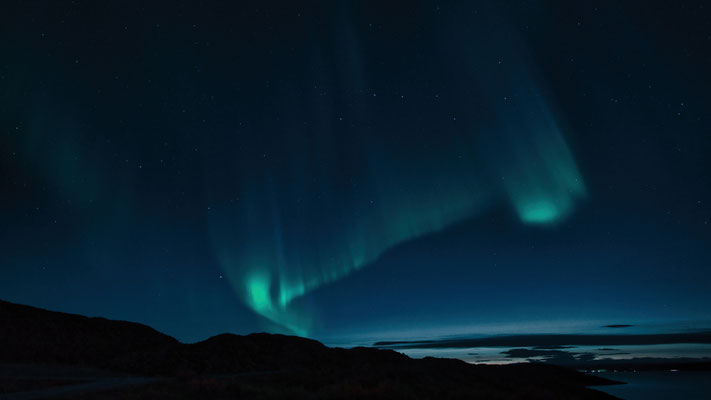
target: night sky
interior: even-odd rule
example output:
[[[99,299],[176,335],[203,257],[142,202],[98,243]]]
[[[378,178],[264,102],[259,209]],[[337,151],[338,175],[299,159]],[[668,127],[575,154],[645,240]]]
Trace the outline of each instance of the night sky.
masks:
[[[0,298],[54,310],[141,322],[189,343],[221,333],[279,332],[309,336],[331,343],[464,334],[595,332],[607,324],[628,324],[652,332],[711,329],[711,6],[700,2],[461,1],[239,2],[3,1],[0,10]]]

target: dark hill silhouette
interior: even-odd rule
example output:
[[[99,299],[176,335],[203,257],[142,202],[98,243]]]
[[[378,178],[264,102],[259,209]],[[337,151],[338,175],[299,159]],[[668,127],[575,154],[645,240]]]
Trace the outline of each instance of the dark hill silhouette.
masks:
[[[222,334],[194,344],[184,344],[145,325],[55,312],[0,301],[0,364],[18,363],[37,365],[53,364],[97,368],[142,376],[156,376],[162,379],[141,386],[86,393],[73,393],[72,398],[120,399],[125,398],[359,398],[492,398],[601,399],[613,397],[584,387],[612,382],[555,366],[529,364],[498,366],[471,365],[459,360],[434,358],[412,359],[395,351],[361,347],[352,349],[330,348],[316,341],[299,337],[258,333],[245,336]]]
[[[164,354],[180,345],[177,340],[142,324],[98,318],[92,318],[71,314],[49,311],[27,306],[0,301],[0,362],[16,362],[74,364],[87,365],[110,369],[131,370],[139,358],[146,361],[160,359]],[[152,368],[157,371],[161,368],[157,365]]]

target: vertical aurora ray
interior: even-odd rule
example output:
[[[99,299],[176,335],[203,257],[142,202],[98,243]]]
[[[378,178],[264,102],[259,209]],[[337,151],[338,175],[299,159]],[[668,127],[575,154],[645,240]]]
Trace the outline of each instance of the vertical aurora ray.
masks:
[[[584,197],[586,191],[582,179],[569,148],[557,124],[546,107],[535,93],[522,94],[517,101],[527,103],[530,111],[520,116],[511,116],[504,122],[501,134],[505,139],[508,149],[497,152],[497,158],[492,161],[501,177],[502,188],[521,221],[528,224],[551,224],[561,220],[572,212],[576,201]]]

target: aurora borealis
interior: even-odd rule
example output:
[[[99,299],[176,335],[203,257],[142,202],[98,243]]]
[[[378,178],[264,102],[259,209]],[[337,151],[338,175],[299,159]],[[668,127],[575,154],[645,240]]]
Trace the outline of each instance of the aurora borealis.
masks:
[[[336,134],[330,130],[315,133],[309,128],[302,128],[295,140],[309,140],[313,147],[302,150],[298,144],[287,146],[288,153],[276,156],[284,163],[276,166],[268,161],[244,168],[248,172],[237,179],[248,184],[236,189],[239,200],[221,212],[210,213],[210,222],[214,248],[220,264],[234,289],[254,311],[276,323],[301,334],[307,334],[308,316],[288,307],[293,300],[370,264],[389,248],[421,236],[439,231],[459,222],[476,217],[494,204],[509,203],[523,224],[544,225],[562,222],[583,195],[585,188],[572,154],[544,102],[539,98],[524,95],[510,102],[518,103],[502,109],[491,131],[480,132],[475,126],[465,127],[463,133],[450,138],[438,128],[423,132],[411,143],[385,141],[378,133],[389,128],[354,129],[349,133],[368,145],[349,142],[345,144],[332,143],[328,138]],[[454,165],[445,159],[468,149],[471,154],[457,158]],[[315,146],[319,163],[315,165],[303,155],[314,154]],[[250,156],[237,151],[228,156],[242,159]],[[337,176],[330,175],[325,166],[338,169]],[[317,121],[328,117],[316,114]],[[229,199],[221,198],[217,202],[228,203]],[[405,125],[414,132],[418,127]],[[486,154],[497,154],[490,160]],[[315,238],[311,244],[304,238]]]
[[[308,335],[309,312],[291,309],[291,301],[370,264],[391,247],[475,217],[493,205],[509,203],[523,224],[554,224],[563,220],[575,207],[575,202],[585,194],[584,184],[571,153],[545,99],[531,79],[520,80],[516,74],[526,76],[526,60],[512,56],[510,62],[518,67],[499,72],[502,87],[516,84],[510,98],[491,108],[491,115],[481,120],[438,122],[424,128],[413,117],[418,111],[406,106],[393,115],[369,103],[366,97],[377,97],[377,93],[350,86],[359,76],[348,69],[364,70],[368,54],[356,54],[361,64],[350,64],[336,58],[322,67],[333,75],[346,77],[343,87],[321,97],[312,111],[298,112],[299,117],[284,117],[278,138],[288,144],[275,150],[270,145],[255,161],[249,150],[224,153],[229,159],[250,160],[233,165],[229,160],[217,161],[228,169],[223,173],[241,183],[229,193],[239,199],[223,211],[209,215],[214,248],[221,266],[234,289],[255,312],[296,333]],[[283,86],[298,86],[313,79],[305,71]],[[477,87],[477,80],[460,81],[453,91]],[[213,186],[221,193],[229,179],[222,175]],[[276,98],[289,98],[289,88],[276,89]],[[487,52],[474,44],[466,44],[467,52]],[[335,49],[319,43],[318,52],[335,53]],[[372,71],[370,80],[394,79]],[[359,104],[333,114],[338,104]],[[225,204],[230,200],[217,194],[216,201]],[[334,26],[335,35],[350,36]],[[326,87],[338,86],[321,77]],[[361,85],[373,87],[368,79]],[[261,128],[257,134],[267,136]]]
[[[700,328],[709,326],[710,166],[708,22],[697,8],[655,4],[641,11],[631,5],[612,3],[588,5],[565,2],[253,2],[197,5],[183,0],[168,9],[157,4],[126,6],[125,2],[9,1],[0,17],[0,148],[2,152],[0,298],[63,311],[140,321],[188,342],[226,331],[245,333],[262,330],[359,343],[370,338],[481,333],[579,332],[610,323]]]

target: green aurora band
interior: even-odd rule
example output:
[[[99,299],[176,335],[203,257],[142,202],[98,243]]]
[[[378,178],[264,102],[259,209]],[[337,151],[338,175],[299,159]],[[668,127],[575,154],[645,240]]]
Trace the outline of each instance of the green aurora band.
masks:
[[[504,201],[511,204],[522,224],[545,225],[558,223],[572,211],[575,201],[585,195],[584,185],[571,153],[559,129],[544,109],[538,109],[535,121],[521,121],[531,128],[522,131],[508,130],[491,137],[506,137],[510,147],[502,152],[500,141],[487,147],[497,156],[494,162],[474,156],[452,162],[437,155],[402,150],[385,144],[353,162],[358,165],[347,180],[329,174],[320,163],[311,163],[303,159],[297,145],[287,165],[242,168],[249,173],[241,181],[238,199],[229,206],[229,211],[211,219],[211,231],[218,261],[234,289],[251,309],[276,325],[268,328],[307,336],[313,323],[310,313],[294,301],[320,287],[340,279],[372,263],[387,250],[401,243],[445,229],[454,224],[474,217]],[[471,146],[480,148],[490,135],[483,135],[484,140],[473,135]],[[338,165],[338,155],[332,154],[321,160],[324,164]],[[448,143],[439,155],[456,150],[455,143]],[[427,138],[437,143],[437,135]],[[488,166],[481,168],[482,159]],[[411,150],[420,146],[407,146]]]
[[[307,336],[314,326],[315,320],[305,295],[371,264],[394,246],[443,229],[509,203],[522,223],[546,227],[558,223],[573,211],[576,201],[585,196],[585,186],[559,124],[520,53],[512,50],[508,64],[485,63],[481,54],[497,54],[498,50],[481,41],[466,48],[449,49],[440,58],[461,59],[451,65],[468,65],[468,72],[459,74],[466,82],[456,82],[456,88],[471,87],[485,99],[472,99],[471,107],[477,109],[476,116],[455,126],[445,109],[433,109],[424,119],[417,109],[385,109],[373,106],[373,95],[368,91],[365,55],[360,50],[347,21],[332,28],[334,40],[323,47],[336,46],[344,51],[321,50],[285,83],[272,93],[278,121],[257,117],[251,127],[248,146],[236,144],[232,159],[212,160],[212,184],[208,183],[211,204],[221,205],[210,213],[208,221],[213,253],[236,294],[256,313],[272,323],[264,328]],[[323,86],[339,89],[313,103],[297,101],[317,81],[325,79]],[[484,36],[496,26],[479,28]],[[225,187],[224,182],[235,182],[234,187]],[[502,89],[510,95],[502,100]],[[472,96],[463,88],[462,96]]]

